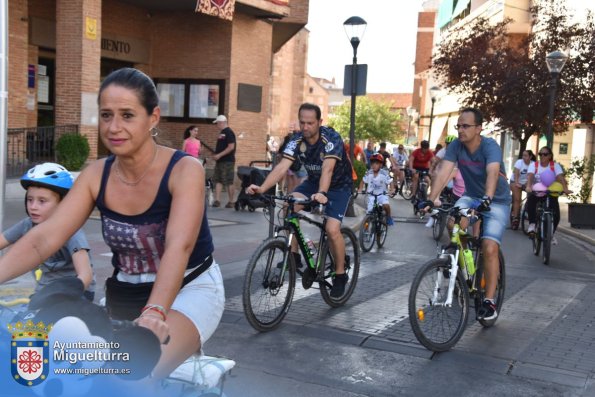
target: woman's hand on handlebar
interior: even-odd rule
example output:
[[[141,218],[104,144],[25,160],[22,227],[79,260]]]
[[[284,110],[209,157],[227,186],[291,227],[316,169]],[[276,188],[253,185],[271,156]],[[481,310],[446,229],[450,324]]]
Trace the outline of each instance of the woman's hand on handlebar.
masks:
[[[158,314],[154,314],[150,312],[145,312],[134,321],[136,325],[144,327],[152,331],[157,337],[162,344],[167,344],[169,341],[169,326]]]
[[[246,188],[245,191],[246,193],[250,195],[257,194],[261,193],[261,189],[259,185],[252,184]]]

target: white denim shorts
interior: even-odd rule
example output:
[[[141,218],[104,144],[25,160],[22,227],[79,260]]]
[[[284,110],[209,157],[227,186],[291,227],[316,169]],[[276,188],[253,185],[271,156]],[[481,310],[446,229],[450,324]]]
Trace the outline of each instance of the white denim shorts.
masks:
[[[208,270],[186,285],[180,291],[173,302],[171,309],[179,312],[191,320],[197,329],[200,335],[201,347],[213,335],[221,320],[225,304],[225,297],[223,279],[218,264],[214,261]]]
[[[372,212],[374,204],[374,201],[375,197],[371,195],[368,196],[367,205],[367,212]],[[377,197],[378,204],[381,205],[389,204],[389,200],[387,195],[381,195]]]

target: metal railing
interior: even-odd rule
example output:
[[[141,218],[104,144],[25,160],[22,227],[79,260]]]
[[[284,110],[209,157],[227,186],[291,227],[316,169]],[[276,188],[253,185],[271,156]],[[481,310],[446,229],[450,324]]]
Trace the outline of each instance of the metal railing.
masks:
[[[35,165],[45,162],[56,162],[55,144],[60,136],[67,133],[79,133],[79,125],[65,125],[61,126],[54,126],[8,129],[7,134],[7,151],[6,178],[20,177],[30,168]]]

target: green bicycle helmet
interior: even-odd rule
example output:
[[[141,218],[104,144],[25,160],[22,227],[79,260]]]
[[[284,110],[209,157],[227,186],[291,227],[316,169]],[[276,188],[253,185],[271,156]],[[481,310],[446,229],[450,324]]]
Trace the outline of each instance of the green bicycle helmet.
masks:
[[[447,137],[445,139],[445,143],[448,144],[452,142],[456,139],[456,136],[452,135],[447,135]]]

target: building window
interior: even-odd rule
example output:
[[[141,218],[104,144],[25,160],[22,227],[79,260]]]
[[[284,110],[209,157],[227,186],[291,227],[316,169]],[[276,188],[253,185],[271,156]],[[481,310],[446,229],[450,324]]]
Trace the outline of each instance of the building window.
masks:
[[[560,143],[559,146],[559,154],[562,155],[567,155],[568,153],[568,143]]]
[[[159,98],[159,104],[161,111],[161,116],[167,121],[201,122],[206,123],[210,122],[220,114],[224,114],[224,80],[173,79],[165,79],[159,78],[154,80],[156,85]]]

